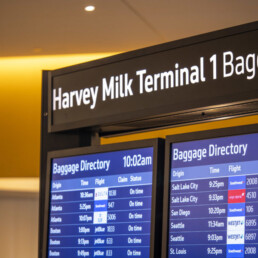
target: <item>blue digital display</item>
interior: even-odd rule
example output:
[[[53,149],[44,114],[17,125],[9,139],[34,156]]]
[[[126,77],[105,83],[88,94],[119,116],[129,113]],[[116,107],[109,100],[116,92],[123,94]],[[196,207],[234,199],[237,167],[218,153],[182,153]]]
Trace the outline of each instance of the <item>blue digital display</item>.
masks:
[[[194,141],[175,143],[171,144],[171,156],[169,212],[168,251],[168,257],[183,257],[188,258],[211,257],[235,258],[236,257],[258,257],[258,146],[258,134],[248,134],[242,135]]]
[[[111,257],[115,258],[128,257],[149,257],[150,249],[151,214],[152,192],[153,164],[153,147],[133,149],[75,156],[52,159],[51,172],[51,181],[49,215],[48,252],[48,257],[60,257],[64,258],[85,257]]]

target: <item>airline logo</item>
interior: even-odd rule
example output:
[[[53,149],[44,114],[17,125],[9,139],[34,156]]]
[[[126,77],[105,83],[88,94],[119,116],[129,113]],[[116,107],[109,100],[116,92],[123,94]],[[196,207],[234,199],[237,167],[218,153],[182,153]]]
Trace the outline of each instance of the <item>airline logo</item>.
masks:
[[[240,244],[235,244],[237,245],[228,245],[227,248],[227,258],[239,258],[244,257],[244,245]]]
[[[244,244],[245,241],[244,236],[244,232],[240,232],[232,231],[230,232],[228,232],[227,237],[227,244],[235,245],[238,244]]]
[[[231,231],[240,232],[244,232],[245,228],[245,217],[228,217],[227,220],[227,230],[231,232]]]
[[[94,204],[94,212],[103,211],[107,211],[107,202],[108,204],[107,200],[102,200],[100,201],[96,201]]]
[[[245,203],[239,203],[233,204],[235,203],[231,203],[229,204],[228,205],[228,217],[236,217],[245,216]]]
[[[228,180],[228,190],[230,190],[245,189],[246,187],[246,177],[244,176],[238,176],[236,177],[229,177]]]
[[[102,187],[104,188],[96,188],[95,191],[94,200],[108,200],[108,188],[106,187]]]
[[[106,224],[107,222],[107,211],[102,211],[104,212],[94,212],[94,216],[93,223],[96,224]]]
[[[231,203],[245,203],[246,199],[246,190],[244,189],[241,189],[237,190],[229,190],[228,193],[228,201],[229,205]]]

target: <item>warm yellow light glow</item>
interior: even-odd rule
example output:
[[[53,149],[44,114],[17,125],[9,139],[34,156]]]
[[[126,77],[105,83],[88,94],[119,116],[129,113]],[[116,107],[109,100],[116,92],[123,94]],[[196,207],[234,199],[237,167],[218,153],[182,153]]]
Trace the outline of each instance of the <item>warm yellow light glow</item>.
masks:
[[[89,5],[91,6],[86,6],[85,9],[85,11],[90,12],[94,11],[95,10],[95,6]]]
[[[4,191],[19,192],[29,192],[38,193],[39,191],[39,178],[0,178],[0,192]]]
[[[51,70],[109,56],[115,53],[98,53],[96,54],[62,55],[48,56],[20,57],[14,57],[0,58],[0,119],[1,123],[0,130],[0,177],[35,177],[39,176],[40,152],[40,127],[42,70]]]
[[[26,71],[26,67],[33,70],[36,70],[41,73],[42,70],[51,70],[73,65],[76,64],[90,61],[117,54],[118,53],[94,53],[93,54],[89,54],[57,55],[35,56],[9,57],[0,57],[0,75],[3,76],[4,72],[13,70],[13,72],[22,72]]]

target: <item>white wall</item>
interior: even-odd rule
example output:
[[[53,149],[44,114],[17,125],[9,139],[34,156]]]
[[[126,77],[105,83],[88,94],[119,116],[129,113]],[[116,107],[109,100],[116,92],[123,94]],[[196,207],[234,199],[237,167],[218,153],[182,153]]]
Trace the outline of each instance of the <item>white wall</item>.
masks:
[[[38,208],[39,202],[37,193],[32,193],[0,191],[0,258],[37,258],[38,238]]]

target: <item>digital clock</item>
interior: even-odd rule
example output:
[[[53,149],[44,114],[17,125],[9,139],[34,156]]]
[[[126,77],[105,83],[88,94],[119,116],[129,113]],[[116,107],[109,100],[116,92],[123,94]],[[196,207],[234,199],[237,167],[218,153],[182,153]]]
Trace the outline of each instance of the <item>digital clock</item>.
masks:
[[[123,159],[124,163],[124,167],[135,167],[139,166],[152,165],[152,158],[151,156],[147,156],[145,157],[140,154],[136,154],[132,156],[130,155],[124,156]]]

